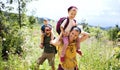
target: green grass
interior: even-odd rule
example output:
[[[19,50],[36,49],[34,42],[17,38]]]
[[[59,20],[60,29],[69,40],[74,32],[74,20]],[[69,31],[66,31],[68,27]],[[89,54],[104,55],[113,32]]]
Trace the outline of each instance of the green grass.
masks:
[[[81,44],[81,49],[83,53],[83,56],[82,57],[78,55],[77,54],[78,65],[79,69],[82,70],[120,70],[120,60],[115,58],[113,55],[114,54],[114,50],[113,45],[106,40],[105,41],[103,40],[99,41],[94,38],[93,39],[92,37],[88,39],[82,43]],[[20,30],[23,31],[24,40],[24,44],[22,46],[24,53],[23,51],[22,57],[21,57],[17,55],[15,55],[11,53],[9,53],[9,60],[7,61],[3,61],[1,57],[0,60],[0,70],[34,70],[35,61],[40,57],[43,51],[43,50],[39,48],[40,38],[40,25],[36,24],[33,28],[34,29],[30,29],[25,27]],[[48,63],[46,60],[43,65],[40,66],[40,69],[46,70],[50,70],[51,68],[48,64]],[[55,63],[55,67],[57,68],[59,63],[59,59],[57,54],[56,56]],[[0,49],[1,51],[1,47]]]

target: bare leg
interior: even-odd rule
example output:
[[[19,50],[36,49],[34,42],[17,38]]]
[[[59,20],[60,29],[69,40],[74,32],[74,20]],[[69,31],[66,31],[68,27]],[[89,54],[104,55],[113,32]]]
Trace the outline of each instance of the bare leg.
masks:
[[[40,48],[43,48],[44,37],[44,33],[41,33],[41,39]]]
[[[63,42],[64,44],[62,48],[61,54],[61,58],[60,59],[62,63],[64,61],[64,57],[67,47],[69,43],[68,41],[68,37],[63,37]]]

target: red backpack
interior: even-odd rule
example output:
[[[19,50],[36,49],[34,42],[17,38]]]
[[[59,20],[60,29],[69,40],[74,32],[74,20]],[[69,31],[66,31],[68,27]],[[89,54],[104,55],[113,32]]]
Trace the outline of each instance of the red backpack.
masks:
[[[63,17],[59,19],[56,26],[56,31],[59,35],[61,32],[61,31],[60,27],[64,20],[67,19],[66,23],[64,27],[64,31],[65,30],[69,23],[69,18],[67,17]],[[76,20],[74,18],[74,20],[76,24]]]

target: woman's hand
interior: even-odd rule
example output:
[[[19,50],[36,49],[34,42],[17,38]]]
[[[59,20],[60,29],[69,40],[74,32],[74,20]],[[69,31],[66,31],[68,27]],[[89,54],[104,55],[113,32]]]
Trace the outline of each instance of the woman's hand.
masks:
[[[84,41],[85,40],[89,37],[89,33],[85,32],[82,32],[81,34],[82,36],[80,38],[80,42]]]

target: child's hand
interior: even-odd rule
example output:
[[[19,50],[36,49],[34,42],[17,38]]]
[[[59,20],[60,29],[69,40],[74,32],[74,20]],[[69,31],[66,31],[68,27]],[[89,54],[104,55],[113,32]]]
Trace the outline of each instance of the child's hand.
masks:
[[[63,36],[68,36],[68,32],[63,32]]]
[[[40,44],[40,48],[43,49],[43,44]]]
[[[51,39],[50,44],[53,44],[53,41]]]

